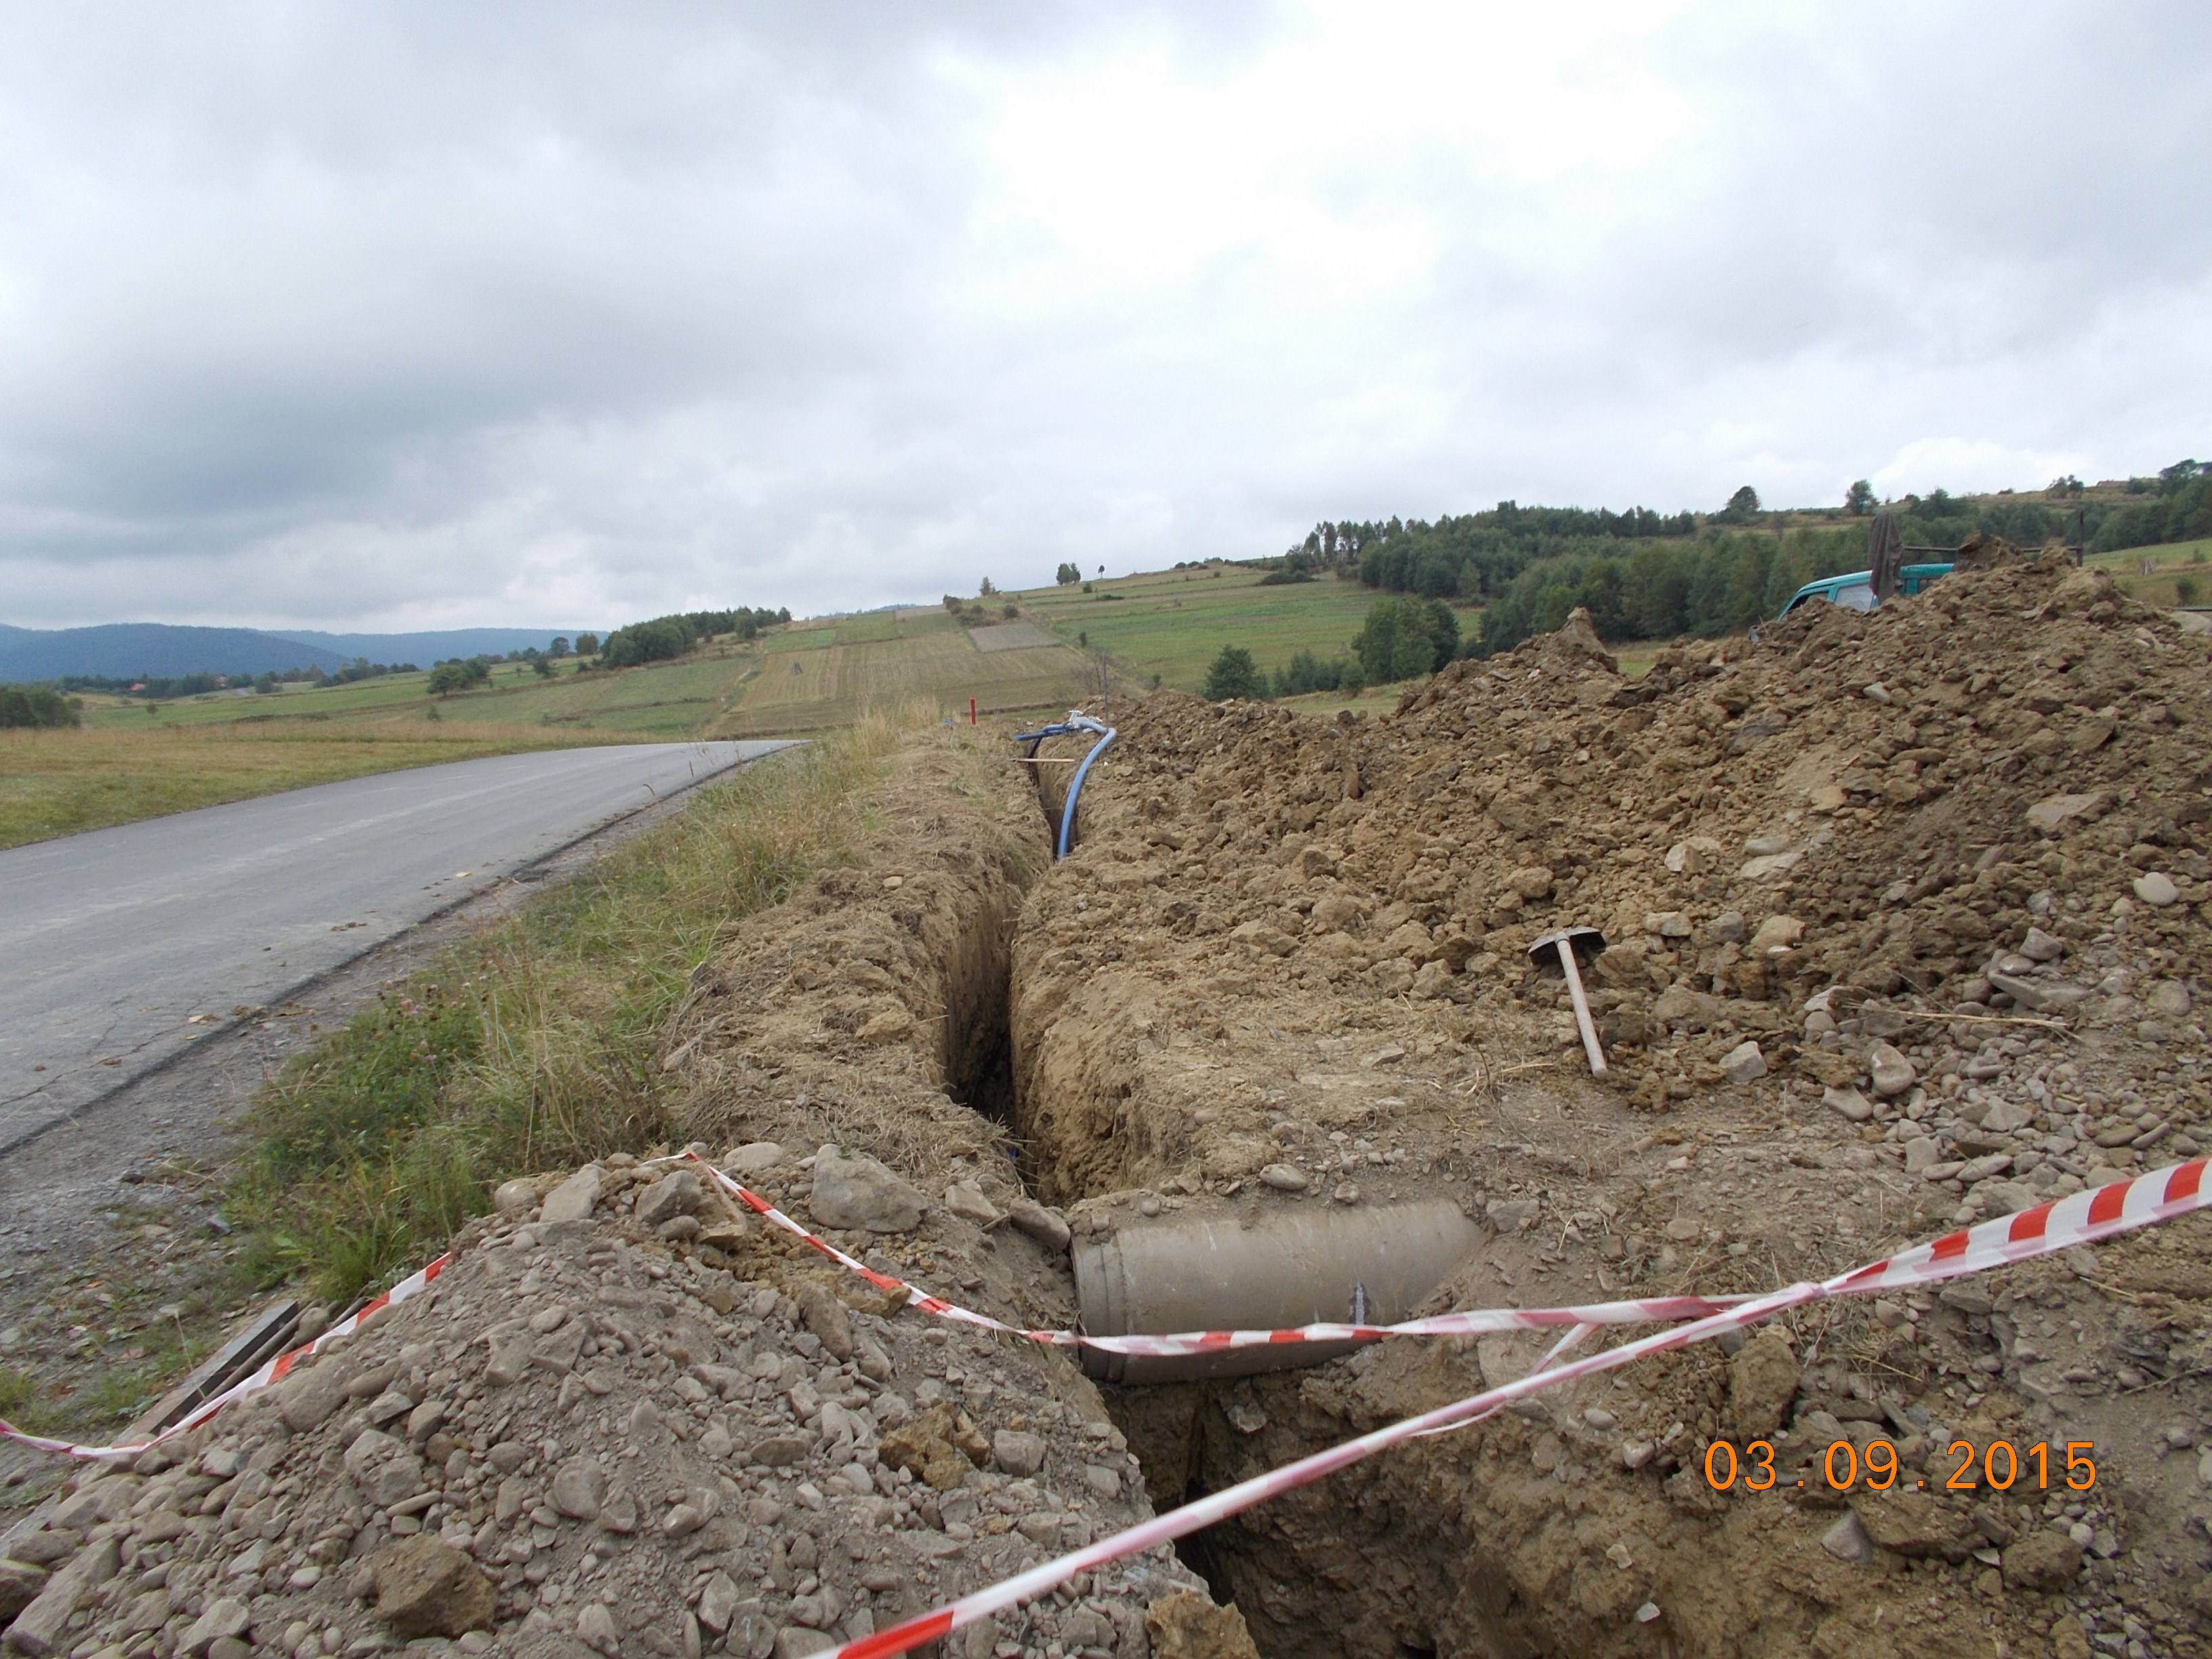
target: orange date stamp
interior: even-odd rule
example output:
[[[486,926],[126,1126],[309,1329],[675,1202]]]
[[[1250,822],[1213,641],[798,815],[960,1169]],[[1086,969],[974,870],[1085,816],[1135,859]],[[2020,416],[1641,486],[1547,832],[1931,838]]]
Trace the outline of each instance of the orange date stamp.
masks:
[[[2054,1471],[2064,1489],[2079,1492],[2091,1490],[2098,1478],[2091,1441],[2033,1442],[2016,1448],[2009,1440],[1996,1439],[1981,1447],[1964,1438],[1953,1441],[1942,1455],[1954,1462],[1948,1473],[1935,1471],[1928,1478],[1907,1479],[1898,1447],[1887,1439],[1873,1439],[1863,1449],[1847,1438],[1832,1441],[1813,1471],[1792,1477],[1776,1469],[1773,1443],[1763,1439],[1751,1440],[1740,1451],[1729,1440],[1716,1440],[1707,1444],[1703,1468],[1708,1484],[1718,1492],[1741,1487],[1752,1492],[1805,1489],[1817,1479],[1834,1492],[1908,1490],[2008,1491],[2015,1486],[2051,1491]]]

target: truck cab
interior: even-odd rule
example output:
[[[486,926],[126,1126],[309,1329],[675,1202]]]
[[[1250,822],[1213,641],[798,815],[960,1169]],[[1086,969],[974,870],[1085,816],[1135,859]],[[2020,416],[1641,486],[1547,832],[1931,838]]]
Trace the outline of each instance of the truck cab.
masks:
[[[1872,572],[1864,570],[1814,580],[1802,586],[1791,598],[1780,615],[1785,616],[1814,600],[1823,600],[1865,613],[1876,608],[1877,602],[1872,586]],[[1905,565],[1899,572],[1899,590],[1902,596],[1915,596],[1931,582],[1952,571],[1954,566],[1947,562]]]

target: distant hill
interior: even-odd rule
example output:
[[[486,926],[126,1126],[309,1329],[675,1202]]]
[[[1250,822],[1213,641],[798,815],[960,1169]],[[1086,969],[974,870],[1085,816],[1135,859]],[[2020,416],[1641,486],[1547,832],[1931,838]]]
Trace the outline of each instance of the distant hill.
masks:
[[[281,635],[263,630],[143,623],[119,623],[57,630],[36,630],[0,624],[0,683],[51,680],[67,675],[174,678],[201,672],[240,675],[313,667],[332,672],[362,656],[379,663],[413,662],[424,666],[441,658],[519,651],[531,645],[544,648],[555,635],[549,630],[507,629],[473,629],[405,634],[335,634],[304,629]]]
[[[532,647],[544,651],[556,636],[574,640],[576,631],[502,628],[481,628],[402,634],[340,634],[297,629],[286,630],[282,637],[339,652],[346,660],[365,656],[374,662],[388,663],[410,661],[426,668],[436,660],[480,654],[506,654]]]

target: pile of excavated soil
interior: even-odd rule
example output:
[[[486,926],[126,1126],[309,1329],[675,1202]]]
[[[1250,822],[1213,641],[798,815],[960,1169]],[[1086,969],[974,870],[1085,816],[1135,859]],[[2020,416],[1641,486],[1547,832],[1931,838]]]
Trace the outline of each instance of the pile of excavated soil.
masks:
[[[1140,704],[1084,791],[1080,848],[1032,893],[1013,951],[1016,1122],[1039,1184],[1084,1238],[1169,1218],[1455,1198],[1486,1240],[1431,1308],[1563,1304],[1626,1293],[1753,1291],[1837,1272],[1936,1231],[2193,1153],[2208,1131],[2203,994],[2208,698],[2206,642],[2058,561],[1967,573],[1868,617],[1822,606],[1723,646],[1666,652],[1644,679],[1624,678],[1582,619],[1502,659],[1453,665],[1376,721],[1158,695]],[[1401,1450],[1222,1528],[1194,1554],[1269,1654],[1889,1652],[2198,1651],[2212,1598],[2197,1442],[2212,1429],[2203,1225],[2192,1222],[1950,1289],[1812,1310],[1732,1354],[1711,1346],[1632,1369],[1422,1448]],[[1542,1345],[1500,1337],[1474,1346],[1389,1345],[1299,1373],[1113,1396],[1161,1503],[1526,1370]],[[1953,1441],[2094,1441],[2095,1486],[1950,1489]],[[1610,945],[1588,972],[1612,1074],[1589,1079],[1560,983],[1530,964],[1531,943],[1567,925],[1599,927]],[[1917,1492],[1832,1498],[1816,1470],[1830,1443],[1896,1443]],[[1778,1425],[1783,1480],[1763,1496],[1709,1488],[1704,1448]]]
[[[9,1649],[36,1659],[348,1659],[392,1649],[537,1656],[787,1658],[868,1633],[1150,1515],[1139,1471],[1092,1386],[1060,1352],[903,1310],[692,1173],[613,1155],[580,1170],[503,1187],[497,1214],[465,1228],[433,1285],[320,1352],[280,1385],[113,1472],[82,1471],[0,1561],[0,1616]],[[731,929],[672,1024],[660,1058],[730,1173],[850,1254],[1025,1324],[1070,1322],[1065,1220],[1021,1194],[1000,1126],[953,1095],[1004,1106],[1006,949],[1024,889],[1047,861],[1033,796],[1006,757],[950,734],[903,755],[872,806],[878,819],[862,859]],[[957,1659],[1234,1659],[1252,1650],[1236,1615],[1213,1608],[1191,1571],[1166,1553],[1125,1562],[950,1638]]]
[[[860,1280],[818,1277],[696,1174],[615,1157],[567,1179],[503,1188],[507,1212],[455,1240],[456,1258],[428,1290],[323,1350],[279,1386],[139,1457],[127,1472],[84,1474],[42,1529],[15,1541],[17,1616],[5,1639],[21,1654],[356,1656],[414,1638],[458,1638],[460,1650],[787,1656],[860,1635],[1138,1518],[1144,1507],[1133,1462],[1082,1378],[1045,1351],[1000,1352],[979,1334],[909,1316],[894,1324]],[[1142,1560],[1093,1579],[1082,1595],[1034,1606],[1010,1639],[1024,1647],[1144,1654],[1146,1605],[1188,1581],[1176,1567]],[[734,1160],[756,1180],[842,1178],[848,1204],[914,1203],[911,1189],[864,1157],[796,1159],[757,1146]]]

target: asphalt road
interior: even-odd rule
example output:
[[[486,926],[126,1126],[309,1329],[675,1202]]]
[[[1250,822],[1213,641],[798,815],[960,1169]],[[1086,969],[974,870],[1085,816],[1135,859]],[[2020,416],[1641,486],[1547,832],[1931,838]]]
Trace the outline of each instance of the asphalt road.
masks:
[[[0,1155],[172,1060],[187,1044],[232,1022],[234,1007],[278,1004],[356,957],[614,820],[786,744],[722,742],[585,748],[491,757],[324,785],[0,851]]]

